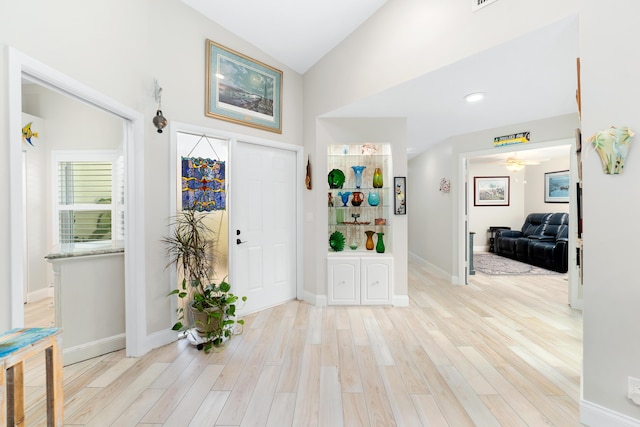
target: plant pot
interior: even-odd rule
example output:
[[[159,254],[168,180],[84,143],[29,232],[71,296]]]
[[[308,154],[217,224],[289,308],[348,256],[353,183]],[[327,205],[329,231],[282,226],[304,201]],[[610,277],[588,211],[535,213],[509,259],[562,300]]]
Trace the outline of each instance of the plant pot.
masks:
[[[191,307],[194,323],[196,326],[196,330],[200,336],[209,336],[213,338],[219,337],[222,333],[222,323],[224,317],[219,307],[208,308],[201,311],[193,307]],[[209,314],[214,312],[219,312],[221,313],[220,317],[209,316]]]

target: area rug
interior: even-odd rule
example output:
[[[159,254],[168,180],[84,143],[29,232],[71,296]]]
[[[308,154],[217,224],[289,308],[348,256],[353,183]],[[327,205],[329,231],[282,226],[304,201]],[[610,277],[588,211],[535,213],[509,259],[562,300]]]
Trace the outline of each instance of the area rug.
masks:
[[[554,271],[541,268],[491,253],[479,253],[474,255],[473,261],[475,270],[488,275],[552,275],[563,274]]]

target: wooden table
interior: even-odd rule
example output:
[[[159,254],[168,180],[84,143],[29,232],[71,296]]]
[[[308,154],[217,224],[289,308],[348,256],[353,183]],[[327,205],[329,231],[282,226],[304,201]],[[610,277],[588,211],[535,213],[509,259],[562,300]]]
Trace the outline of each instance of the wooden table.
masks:
[[[8,426],[24,426],[24,361],[28,358],[41,352],[45,352],[46,364],[47,406],[47,426],[63,426],[63,409],[64,405],[63,392],[63,380],[61,334],[62,330],[58,328],[26,328],[24,329],[14,329],[0,335],[0,425],[6,420]]]

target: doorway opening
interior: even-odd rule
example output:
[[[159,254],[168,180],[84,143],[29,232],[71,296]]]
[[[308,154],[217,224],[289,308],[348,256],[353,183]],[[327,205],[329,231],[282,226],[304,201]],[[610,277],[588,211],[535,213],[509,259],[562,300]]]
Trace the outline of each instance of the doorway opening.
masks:
[[[144,172],[141,166],[144,152],[143,135],[143,115],[82,84],[13,48],[8,48],[9,69],[8,76],[9,111],[9,146],[11,184],[10,197],[11,261],[11,323],[13,328],[22,327],[24,323],[24,278],[26,273],[24,260],[25,246],[25,216],[23,200],[24,182],[21,139],[23,102],[22,95],[22,85],[24,81],[41,86],[103,111],[122,120],[121,140],[125,174],[123,215],[127,225],[124,236],[125,294],[125,339],[127,356],[140,356],[148,350],[144,340],[146,336],[144,235],[144,201],[143,194]]]
[[[274,300],[258,297],[251,298],[251,294],[267,283],[285,283],[287,300],[292,298],[303,299],[302,266],[302,233],[301,209],[300,204],[304,184],[303,173],[302,147],[289,144],[176,122],[170,124],[171,148],[171,162],[170,181],[176,190],[171,192],[169,216],[175,215],[180,203],[180,169],[178,165],[180,157],[191,152],[192,156],[213,155],[221,159],[229,159],[226,168],[226,184],[228,195],[227,210],[220,212],[218,223],[222,228],[220,242],[227,242],[220,245],[218,253],[222,255],[216,274],[227,271],[229,281],[235,294],[248,296],[247,304],[237,307],[240,315],[264,309],[285,301],[285,299]],[[258,241],[257,235],[248,237],[250,230],[259,223],[272,230],[287,218],[285,225],[294,249],[285,256],[278,256],[276,265],[284,264],[290,268],[289,281],[278,281],[279,274],[271,274],[271,270],[248,267],[246,250],[255,255],[249,261],[258,262],[256,245]],[[277,166],[280,172],[286,169],[289,173],[286,182],[290,187],[285,191],[279,191],[276,197],[268,196],[255,185],[243,189],[251,173],[257,173],[257,167],[247,173],[239,171],[249,157],[238,147],[249,146],[262,151],[264,164],[273,153],[283,152],[290,160],[286,168]],[[255,204],[263,199],[270,212],[265,216],[259,214]],[[278,209],[288,205],[291,216],[285,218]],[[176,283],[176,273],[171,271],[170,287]],[[270,168],[263,176],[265,183],[273,174]],[[252,201],[246,206],[240,193]],[[274,192],[274,186],[267,186],[268,191]],[[172,307],[176,309],[177,303],[172,300]],[[269,255],[278,254],[273,249]]]
[[[460,153],[460,168],[467,191],[460,197],[459,234],[459,256],[458,269],[461,285],[468,282],[468,272],[469,254],[473,249],[469,247],[469,233],[464,230],[476,232],[474,246],[482,247],[489,226],[509,226],[518,230],[528,213],[537,212],[568,212],[570,221],[569,254],[568,288],[569,303],[572,308],[582,309],[582,297],[579,267],[575,258],[577,241],[576,233],[571,230],[577,230],[577,205],[575,191],[570,191],[569,204],[553,204],[545,203],[544,194],[544,173],[565,170],[570,170],[570,188],[576,188],[577,176],[577,158],[575,154],[575,140],[569,139],[538,143],[533,146],[511,146],[497,149]],[[503,175],[511,180],[511,199],[508,207],[474,207],[474,188],[473,177],[470,171],[475,175]],[[528,158],[531,164],[516,172],[508,170],[506,165],[515,157],[522,160]],[[518,218],[516,222],[508,210],[518,210]]]

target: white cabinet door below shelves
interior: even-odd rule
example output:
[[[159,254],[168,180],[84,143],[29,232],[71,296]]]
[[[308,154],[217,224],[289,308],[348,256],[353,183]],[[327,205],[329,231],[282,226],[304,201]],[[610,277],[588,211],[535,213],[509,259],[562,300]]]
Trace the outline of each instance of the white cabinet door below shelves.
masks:
[[[328,283],[328,305],[392,305],[392,295],[393,257],[355,257],[333,258],[329,257],[327,261]]]
[[[356,305],[360,304],[360,260],[356,258],[348,259],[329,259],[328,262],[328,303],[331,305]]]
[[[362,289],[361,302],[364,305],[386,305],[391,304],[392,299],[391,294],[392,285],[391,287],[392,258],[371,258],[373,259],[361,258]]]

